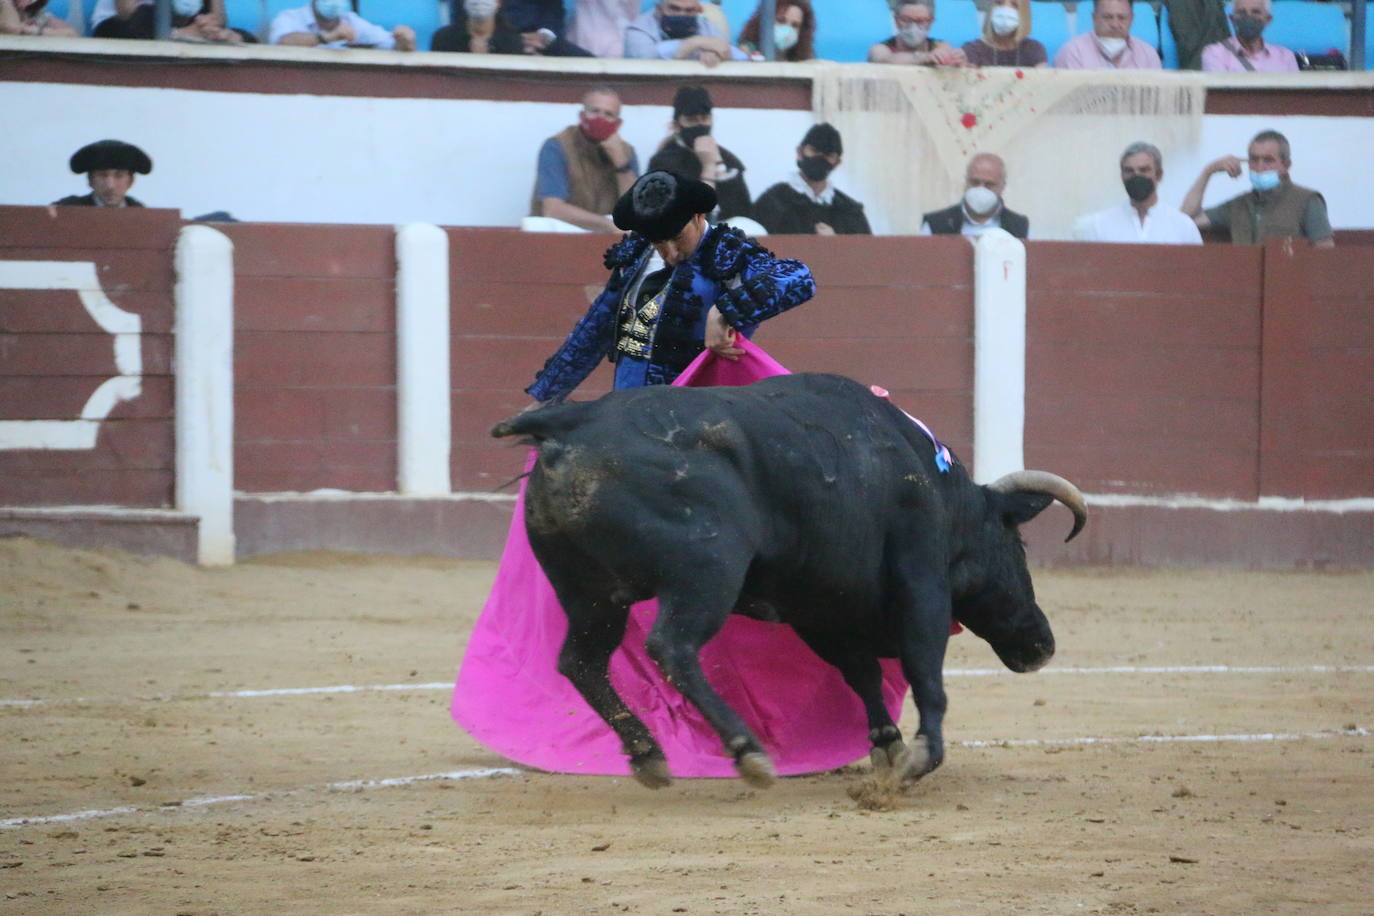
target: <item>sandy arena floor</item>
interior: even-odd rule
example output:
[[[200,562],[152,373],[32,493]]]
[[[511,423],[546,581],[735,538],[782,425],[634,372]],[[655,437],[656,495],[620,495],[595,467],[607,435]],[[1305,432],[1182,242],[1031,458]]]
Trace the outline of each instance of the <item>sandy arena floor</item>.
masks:
[[[1037,588],[1060,645],[1051,667],[1035,675],[948,676],[947,764],[884,811],[862,810],[847,794],[867,767],[784,781],[764,792],[731,780],[682,782],[655,794],[626,779],[520,773],[468,778],[412,778],[508,767],[451,724],[447,689],[495,568],[492,564],[309,553],[205,572],[179,563],[0,539],[0,913],[202,914],[555,913],[1374,913],[1374,736],[1374,629],[1374,574],[1037,571]],[[949,669],[988,669],[998,664],[987,645],[968,633],[952,640]],[[401,689],[221,696],[225,692],[345,686]],[[1198,670],[1203,666],[1262,667],[1270,670]]]

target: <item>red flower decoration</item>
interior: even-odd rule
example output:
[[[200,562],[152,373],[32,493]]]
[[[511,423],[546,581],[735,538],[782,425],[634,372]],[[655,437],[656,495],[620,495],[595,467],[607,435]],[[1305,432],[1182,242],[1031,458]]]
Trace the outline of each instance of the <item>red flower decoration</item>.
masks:
[[[1015,77],[1018,79],[1024,79],[1024,72],[1018,69],[1015,73]]]
[[[960,121],[960,123],[967,129],[972,129],[978,122],[977,116],[971,112],[965,112]]]

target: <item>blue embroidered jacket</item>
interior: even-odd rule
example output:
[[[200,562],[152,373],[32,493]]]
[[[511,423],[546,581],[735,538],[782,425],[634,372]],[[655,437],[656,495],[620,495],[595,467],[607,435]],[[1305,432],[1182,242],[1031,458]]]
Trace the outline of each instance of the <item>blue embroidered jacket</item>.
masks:
[[[731,327],[748,336],[760,322],[810,299],[816,288],[809,268],[799,260],[778,258],[738,230],[727,226],[713,226],[708,229],[694,254],[672,270],[646,373],[647,384],[669,384],[704,348],[705,317],[714,304]],[[564,398],[592,372],[599,360],[615,353],[619,308],[627,287],[652,253],[649,241],[633,233],[606,251],[604,263],[612,272],[610,281],[556,353],[546,363],[527,392],[538,401]]]

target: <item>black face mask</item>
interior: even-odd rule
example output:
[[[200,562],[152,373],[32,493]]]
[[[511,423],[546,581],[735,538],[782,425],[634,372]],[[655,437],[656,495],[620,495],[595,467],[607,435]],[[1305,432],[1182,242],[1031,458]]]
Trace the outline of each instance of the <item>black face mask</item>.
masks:
[[[710,135],[711,129],[710,125],[697,125],[699,126],[683,127],[679,128],[679,136],[684,144],[690,149],[693,148],[696,139],[702,136]]]
[[[1148,199],[1155,191],[1156,185],[1153,179],[1140,175],[1133,175],[1123,181],[1127,194],[1134,202],[1141,202]]]
[[[665,15],[660,18],[660,26],[666,38],[674,40],[683,39],[696,35],[698,30],[697,17],[688,15]]]
[[[800,157],[797,161],[797,165],[802,175],[809,181],[824,181],[835,166],[823,156]]]
[[[1237,37],[1243,40],[1250,41],[1260,37],[1266,24],[1260,19],[1246,16],[1233,19],[1234,30]]]

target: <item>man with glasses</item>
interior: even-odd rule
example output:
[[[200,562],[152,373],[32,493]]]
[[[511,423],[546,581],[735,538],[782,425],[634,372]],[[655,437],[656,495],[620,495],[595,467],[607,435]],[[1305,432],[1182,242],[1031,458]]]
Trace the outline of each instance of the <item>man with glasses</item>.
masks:
[[[1262,36],[1263,31],[1272,21],[1271,0],[1234,0],[1231,20],[1235,35],[1208,45],[1203,49],[1201,59],[1202,70],[1216,72],[1299,72],[1296,56],[1290,49],[1279,45],[1266,43]]]
[[[602,86],[589,90],[584,96],[579,121],[546,140],[539,151],[536,181],[531,202],[531,215],[555,218],[591,231],[618,232],[609,215],[619,197],[633,185],[638,173],[636,152],[619,134],[621,123],[621,101],[615,90]]]
[[[744,51],[730,45],[728,38],[705,18],[700,0],[660,0],[652,8],[641,15],[627,27],[625,37],[625,56],[629,58],[650,59],[695,59],[710,68],[729,60],[746,61],[750,58]]]

